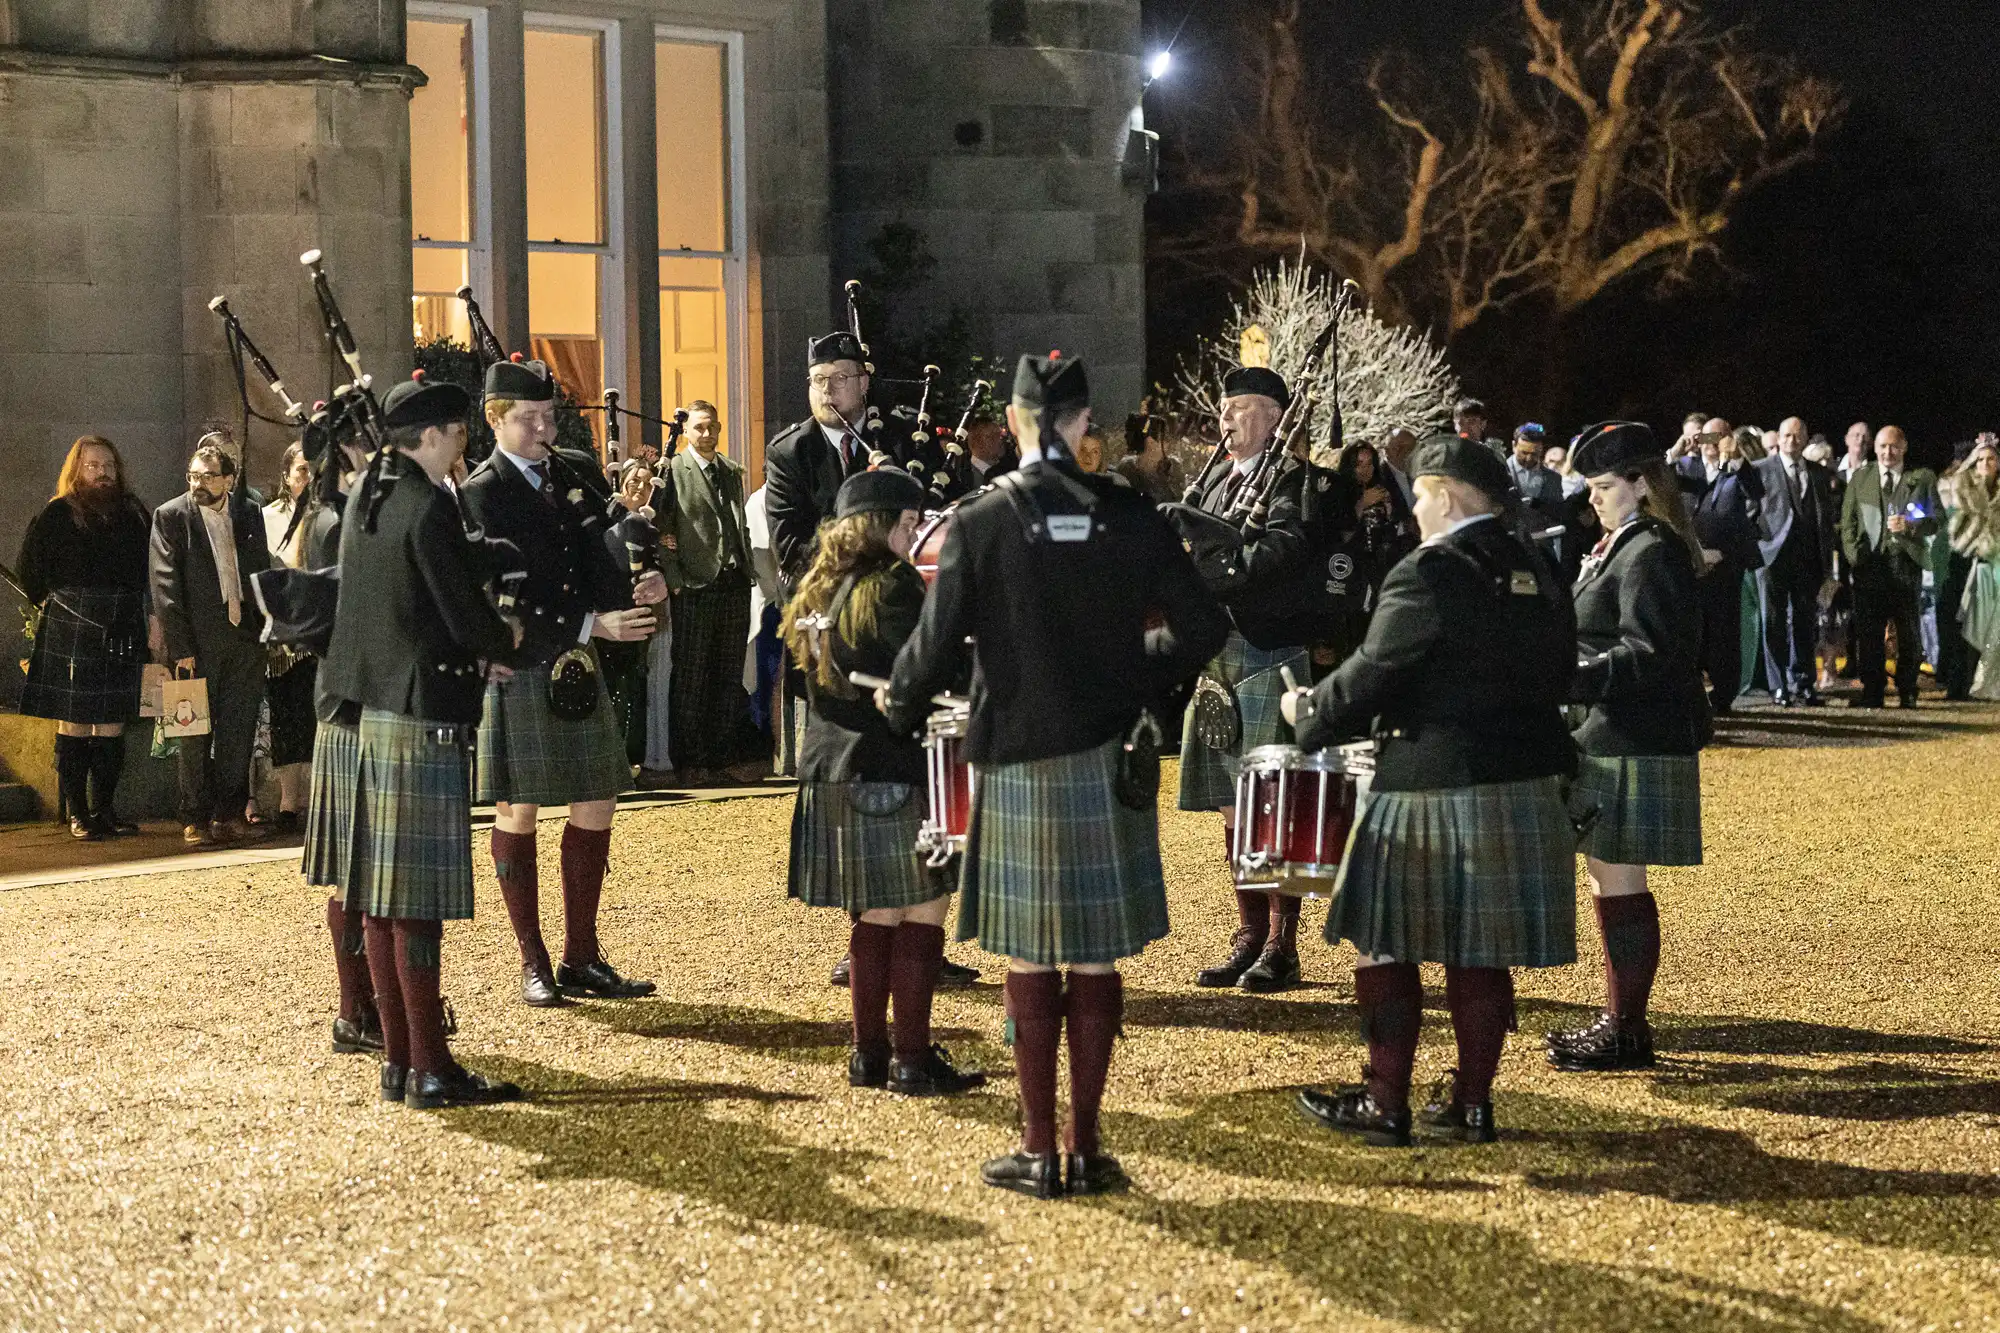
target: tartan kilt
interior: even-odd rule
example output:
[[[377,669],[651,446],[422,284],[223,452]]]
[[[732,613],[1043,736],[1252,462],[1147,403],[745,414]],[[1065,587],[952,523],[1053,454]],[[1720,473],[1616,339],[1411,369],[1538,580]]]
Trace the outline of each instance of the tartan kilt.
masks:
[[[472,918],[474,905],[467,755],[461,741],[436,739],[442,725],[375,709],[363,709],[357,736],[357,784],[349,847],[347,904],[375,917],[435,920]]]
[[[1185,811],[1211,811],[1234,803],[1239,762],[1243,753],[1261,746],[1292,742],[1293,736],[1280,711],[1284,689],[1280,668],[1290,666],[1297,681],[1310,683],[1310,654],[1305,647],[1285,647],[1269,650],[1258,649],[1232,629],[1222,650],[1205,671],[1232,689],[1242,721],[1238,745],[1231,751],[1217,750],[1203,743],[1194,732],[1194,709],[1188,709],[1184,719],[1179,768],[1178,808]]]
[[[1703,860],[1699,759],[1696,755],[1675,756],[1653,755],[1605,757],[1583,755],[1572,790],[1572,804],[1581,812],[1595,805],[1599,817],[1580,842],[1579,850],[1606,863],[1629,865],[1699,866]]]
[[[36,632],[19,707],[21,714],[74,723],[121,723],[139,716],[142,668],[147,658],[147,636],[143,598],[140,589],[90,587],[59,588],[46,600]]]
[[[940,897],[952,888],[924,865],[915,845],[926,811],[926,800],[916,787],[902,783],[810,781],[800,783],[792,822],[788,895],[810,906],[840,908],[854,915],[869,910],[911,907]]]
[[[986,951],[1044,966],[1109,963],[1136,954],[1169,931],[1156,808],[1134,811],[1117,801],[1112,789],[1123,737],[1115,737],[1098,747],[1054,758],[980,768],[960,884],[961,896],[956,933],[958,940],[977,940]]]
[[[344,888],[351,849],[353,816],[359,779],[359,734],[356,726],[336,721],[320,722],[312,752],[309,795],[302,852],[302,872],[309,886]]]
[[[1328,941],[1350,940],[1363,954],[1468,967],[1554,967],[1575,962],[1576,842],[1558,777],[1552,777],[1427,791],[1371,791],[1364,799],[1336,883],[1325,932]]]
[[[631,769],[601,668],[595,672],[599,703],[588,717],[576,720],[558,718],[547,703],[548,665],[520,670],[507,681],[487,684],[477,738],[476,765],[476,798],[481,804],[498,801],[542,805],[613,799],[631,786]]]

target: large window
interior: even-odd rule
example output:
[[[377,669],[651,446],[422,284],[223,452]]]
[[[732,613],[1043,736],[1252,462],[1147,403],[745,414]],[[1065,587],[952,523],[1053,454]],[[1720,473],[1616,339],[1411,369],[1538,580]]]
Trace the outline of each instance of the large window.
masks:
[[[412,94],[410,106],[411,196],[413,259],[413,334],[419,344],[441,336],[469,345],[470,333],[457,292],[472,280],[472,261],[475,245],[473,108],[474,20],[441,13],[436,18],[413,15],[408,25],[408,61],[425,73],[428,82]]]
[[[548,363],[569,394],[579,402],[599,402],[611,354],[607,298],[615,294],[607,269],[614,257],[607,164],[611,160],[606,72],[611,28],[529,26],[524,41],[529,303],[529,321],[534,354]],[[601,432],[601,415],[590,414],[593,428]]]

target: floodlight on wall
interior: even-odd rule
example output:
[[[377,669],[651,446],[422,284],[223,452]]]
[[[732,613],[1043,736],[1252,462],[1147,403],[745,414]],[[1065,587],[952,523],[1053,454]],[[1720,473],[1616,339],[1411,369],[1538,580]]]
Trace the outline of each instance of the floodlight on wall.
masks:
[[[1151,56],[1146,65],[1147,79],[1148,84],[1162,79],[1171,71],[1173,60],[1172,51],[1163,49]]]

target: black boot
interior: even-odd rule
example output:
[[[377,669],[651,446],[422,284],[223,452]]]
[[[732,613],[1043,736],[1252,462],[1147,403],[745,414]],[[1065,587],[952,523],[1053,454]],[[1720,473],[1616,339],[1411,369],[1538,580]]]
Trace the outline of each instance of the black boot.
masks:
[[[1278,993],[1297,987],[1300,981],[1300,965],[1296,942],[1301,902],[1298,898],[1273,894],[1270,908],[1271,920],[1269,937],[1258,959],[1240,978],[1237,986],[1246,992],[1260,994]]]
[[[378,1052],[384,1049],[384,1042],[379,1014],[371,1003],[361,1006],[354,1021],[336,1016],[332,1029],[332,1051],[343,1054],[370,1052]]]
[[[1356,1135],[1371,1146],[1390,1147],[1409,1147],[1411,1142],[1411,1116],[1409,1110],[1391,1111],[1383,1108],[1365,1086],[1353,1086],[1330,1092],[1307,1090],[1299,1092],[1296,1105],[1307,1118],[1328,1129]]]
[[[845,953],[832,969],[829,979],[830,985],[841,988],[847,988],[850,982],[851,960],[851,955]]]
[[[1566,1072],[1607,1072],[1655,1067],[1656,1062],[1650,1025],[1643,1020],[1622,1021],[1610,1012],[1602,1012],[1592,1023],[1581,1029],[1550,1033],[1548,1037],[1548,1063],[1555,1069]]]
[[[865,1047],[857,1045],[850,1048],[849,1071],[850,1085],[855,1087],[884,1088],[888,1082],[891,1054],[889,1047],[885,1044],[878,1047]]]
[[[408,1078],[407,1066],[384,1061],[380,1067],[380,1095],[383,1102],[404,1102]]]
[[[1498,1141],[1491,1099],[1475,1103],[1462,1100],[1456,1086],[1456,1070],[1449,1078],[1438,1083],[1433,1089],[1426,1105],[1418,1114],[1417,1121],[1429,1135],[1468,1144],[1484,1144]]]
[[[1268,937],[1268,930],[1261,930],[1242,924],[1232,936],[1229,955],[1223,962],[1201,970],[1197,975],[1196,985],[1203,988],[1231,988],[1237,986],[1247,972],[1259,961]]]
[[[1065,1153],[1065,1189],[1069,1195],[1090,1195],[1125,1191],[1131,1184],[1117,1159],[1107,1154],[1097,1153]]]
[[[956,1095],[984,1085],[988,1079],[983,1072],[975,1070],[959,1070],[941,1045],[933,1043],[920,1059],[907,1061],[893,1056],[889,1064],[886,1085],[889,1091],[908,1096],[924,1097]]]

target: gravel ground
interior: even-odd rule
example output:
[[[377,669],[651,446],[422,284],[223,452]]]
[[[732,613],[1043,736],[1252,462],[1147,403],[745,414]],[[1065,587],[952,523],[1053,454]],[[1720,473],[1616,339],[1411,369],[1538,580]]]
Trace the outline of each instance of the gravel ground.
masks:
[[[1828,1330],[2000,1328],[2000,1025],[1992,1018],[2000,937],[1995,711],[1936,707],[1915,715],[1785,714],[1740,722],[1704,761],[1709,865],[1658,878],[1668,936],[1657,1005],[1663,1063],[1653,1074],[1583,1080],[1543,1069],[1538,1034],[1589,1010],[1602,983],[1594,965],[1522,975],[1522,1023],[1501,1073],[1499,1146],[1383,1152],[1340,1141],[1294,1116],[1291,1089],[1354,1074],[1359,1048],[1345,957],[1311,939],[1305,990],[1271,999],[1194,991],[1189,981],[1234,923],[1213,816],[1163,815],[1176,932],[1128,968],[1128,1018],[1107,1101],[1107,1136],[1138,1182],[1127,1197],[1044,1205],[981,1187],[976,1164],[1013,1143],[1014,1109],[996,984],[939,996],[943,1040],[1000,1075],[984,1094],[938,1104],[849,1089],[844,1080],[845,994],[824,984],[846,922],[783,899],[786,797],[622,815],[603,931],[615,963],[662,983],[658,1000],[533,1012],[517,1004],[512,943],[490,874],[481,877],[478,920],[447,931],[444,972],[468,1064],[519,1079],[534,1095],[525,1105],[427,1115],[378,1103],[371,1062],[327,1053],[331,974],[320,899],[283,866],[85,883],[0,894],[0,979],[11,999],[0,1021],[0,1329],[466,1329],[1045,1327]],[[1450,1063],[1449,1025],[1434,993],[1418,1080]],[[545,885],[556,880],[552,829],[543,836]]]

